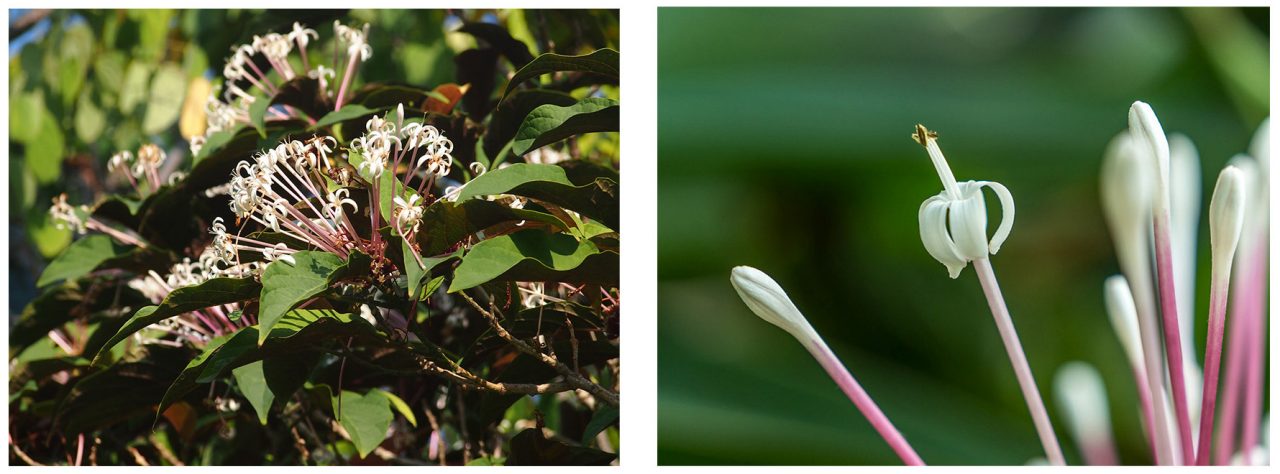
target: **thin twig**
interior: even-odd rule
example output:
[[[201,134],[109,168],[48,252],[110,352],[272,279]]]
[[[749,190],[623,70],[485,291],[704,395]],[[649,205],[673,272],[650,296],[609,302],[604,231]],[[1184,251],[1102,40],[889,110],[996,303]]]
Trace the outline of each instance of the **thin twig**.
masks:
[[[553,368],[564,377],[565,381],[591,393],[606,403],[615,406],[619,405],[618,395],[585,378],[550,355],[542,353],[520,340],[511,335],[499,322],[493,313],[484,309],[477,302],[464,292],[458,293],[474,308],[483,315],[496,334],[520,351],[539,360],[545,364]]]

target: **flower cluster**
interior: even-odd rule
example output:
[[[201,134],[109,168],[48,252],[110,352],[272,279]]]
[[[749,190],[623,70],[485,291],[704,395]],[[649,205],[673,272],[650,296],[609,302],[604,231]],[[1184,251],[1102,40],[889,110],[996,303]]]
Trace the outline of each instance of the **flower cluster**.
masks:
[[[359,66],[372,56],[372,47],[367,43],[368,23],[359,30],[334,21],[335,42],[334,67],[313,63],[308,53],[308,46],[320,37],[316,31],[296,22],[288,33],[269,33],[261,36],[255,35],[250,43],[233,46],[223,69],[224,84],[222,96],[211,95],[206,102],[206,127],[204,135],[190,138],[192,155],[198,154],[210,135],[250,122],[249,110],[256,101],[275,95],[285,83],[300,77],[308,77],[317,81],[321,94],[335,102],[334,110],[341,108],[346,98],[346,93]],[[281,120],[298,118],[315,119],[287,105],[267,109],[268,118]],[[342,81],[336,92],[330,88],[330,81],[338,75],[338,64],[342,65]],[[344,62],[338,56],[339,49],[345,50],[347,56]],[[258,57],[264,59],[269,67],[259,67]],[[293,54],[296,50],[296,63]]]

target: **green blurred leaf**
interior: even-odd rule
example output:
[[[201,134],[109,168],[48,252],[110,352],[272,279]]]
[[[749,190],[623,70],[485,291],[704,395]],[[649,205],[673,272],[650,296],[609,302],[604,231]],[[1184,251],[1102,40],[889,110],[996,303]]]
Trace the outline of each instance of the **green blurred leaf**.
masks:
[[[47,213],[35,210],[28,215],[28,224],[26,228],[32,241],[36,246],[42,256],[46,258],[52,258],[64,249],[71,241],[73,231],[58,229]]]
[[[29,92],[11,89],[11,99],[9,111],[9,128],[11,140],[21,143],[29,144],[33,142],[41,131],[41,127],[44,122],[42,118],[46,114],[43,93],[37,90]]]
[[[588,445],[592,439],[599,433],[615,423],[619,418],[619,410],[617,406],[607,405],[603,405],[596,410],[584,431],[581,441],[582,445]]]
[[[152,80],[150,88],[150,94],[147,100],[143,123],[143,132],[147,134],[158,134],[174,124],[180,114],[186,91],[186,77],[181,68],[171,63],[166,63],[157,70]]]
[[[127,116],[133,115],[137,107],[142,104],[147,94],[153,68],[148,64],[137,60],[130,62],[125,70],[123,82],[119,84],[120,89],[118,107],[121,112]]]
[[[59,52],[61,56],[58,72],[59,76],[59,90],[64,106],[69,106],[75,101],[85,80],[93,51],[93,32],[86,23],[78,23],[68,27],[63,37]]]
[[[42,287],[58,281],[78,278],[90,272],[101,263],[110,259],[124,254],[129,251],[131,247],[116,243],[111,237],[99,234],[89,235],[74,242],[48,265],[42,273],[37,282],[37,286]]]
[[[586,98],[574,105],[566,107],[549,104],[537,107],[526,116],[515,136],[512,152],[517,155],[523,155],[533,150],[575,135],[596,132],[619,131],[619,107],[617,101],[604,98]]]
[[[381,444],[386,437],[388,429],[393,417],[389,400],[383,394],[381,390],[372,390],[368,393],[363,395],[355,392],[344,390],[339,400],[340,406],[337,415],[342,426],[349,434],[362,459]]]
[[[615,79],[619,79],[619,53],[614,50],[605,48],[580,56],[566,56],[552,53],[542,54],[523,67],[513,76],[503,94],[503,100],[518,85],[523,82],[547,73],[569,71],[585,72]]]
[[[371,389],[371,391],[378,391],[389,401],[392,407],[404,417],[412,426],[417,427],[416,418],[412,410],[406,402],[405,402],[399,397],[392,393],[376,389]]]
[[[45,112],[41,118],[41,124],[36,137],[27,144],[26,151],[27,164],[39,182],[43,184],[50,183],[58,179],[61,174],[61,165],[65,157],[65,140],[61,127],[53,115]]]
[[[93,101],[92,86],[87,86],[82,91],[76,105],[74,121],[77,136],[83,143],[92,144],[99,138],[105,126],[106,117],[105,112]]]

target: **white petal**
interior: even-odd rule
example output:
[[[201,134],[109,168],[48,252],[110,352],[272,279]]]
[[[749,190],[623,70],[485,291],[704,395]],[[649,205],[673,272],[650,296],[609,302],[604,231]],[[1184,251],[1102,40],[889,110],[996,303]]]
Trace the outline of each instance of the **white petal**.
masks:
[[[996,254],[999,250],[1011,231],[1015,216],[1015,206],[1011,194],[1006,187],[997,182],[985,181],[977,182],[978,187],[986,187],[992,190],[1001,202],[1001,221],[995,233],[990,240],[989,247],[990,254]]]
[[[951,231],[951,237],[962,256],[967,260],[974,260],[987,257],[989,251],[989,247],[986,236],[986,227],[987,223],[985,201],[979,185],[973,181],[959,183],[962,198],[951,202],[949,220]]]
[[[1139,333],[1138,320],[1134,298],[1127,280],[1122,275],[1115,275],[1107,278],[1104,289],[1105,305],[1112,327],[1123,347],[1132,365],[1141,369],[1144,365],[1144,358]]]
[[[1132,104],[1129,113],[1129,128],[1130,132],[1141,148],[1152,154],[1156,164],[1159,192],[1167,192],[1166,186],[1169,181],[1169,147],[1167,138],[1158,119],[1150,106],[1144,102],[1138,101]]]
[[[737,266],[732,270],[730,281],[745,304],[758,316],[790,333],[805,345],[818,340],[817,334],[777,282],[760,270],[746,266]]]
[[[1214,261],[1221,262],[1230,262],[1235,252],[1240,236],[1243,223],[1247,192],[1247,186],[1244,173],[1232,166],[1227,166],[1220,174],[1212,197],[1209,212],[1210,238]]]
[[[951,278],[957,278],[967,264],[967,260],[962,257],[946,226],[948,209],[950,205],[946,192],[929,198],[922,205],[919,212],[919,219],[921,239],[927,252],[946,267]]]

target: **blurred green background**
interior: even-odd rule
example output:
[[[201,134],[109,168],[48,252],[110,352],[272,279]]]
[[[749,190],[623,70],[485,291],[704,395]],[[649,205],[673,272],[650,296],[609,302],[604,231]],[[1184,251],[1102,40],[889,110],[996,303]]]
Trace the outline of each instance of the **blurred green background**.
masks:
[[[917,122],[937,131],[957,177],[1005,183],[1017,200],[1017,217],[1012,235],[993,262],[1035,375],[1071,463],[1081,462],[1052,397],[1052,375],[1066,361],[1083,360],[1100,369],[1108,389],[1115,435],[1125,463],[1148,462],[1129,366],[1103,312],[1102,280],[1118,271],[1098,200],[1098,170],[1107,141],[1127,126],[1127,109],[1135,99],[1152,103],[1167,131],[1187,133],[1200,150],[1206,202],[1218,171],[1234,153],[1244,152],[1258,124],[1269,113],[1267,9],[661,9],[659,15],[659,461],[663,464],[897,464],[898,460],[808,354],[790,336],[752,316],[728,283],[729,269],[743,263],[773,274],[920,454],[930,464],[1021,464],[1044,455],[972,268],[953,281],[920,244],[917,215],[921,202],[942,188],[924,150],[909,138]],[[1209,258],[1207,221],[1201,219],[1197,301],[1199,359],[1202,355]]]

